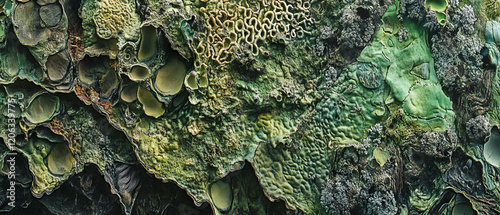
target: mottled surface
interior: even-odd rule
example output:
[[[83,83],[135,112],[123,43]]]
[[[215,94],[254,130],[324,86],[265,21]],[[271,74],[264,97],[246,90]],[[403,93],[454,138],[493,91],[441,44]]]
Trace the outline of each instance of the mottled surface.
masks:
[[[500,76],[499,71],[500,3],[489,0],[229,0],[143,0],[0,0],[0,103],[3,109],[0,122],[4,127],[1,137],[0,211],[27,214],[372,214],[500,214]],[[11,182],[16,189],[16,207],[9,206],[8,191]],[[15,179],[10,174],[9,152],[16,152]]]

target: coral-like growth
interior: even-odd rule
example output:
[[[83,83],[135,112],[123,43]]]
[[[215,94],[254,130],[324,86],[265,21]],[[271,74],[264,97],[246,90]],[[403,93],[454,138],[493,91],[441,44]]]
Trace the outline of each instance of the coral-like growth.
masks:
[[[456,134],[454,130],[448,130],[442,133],[433,131],[428,131],[423,133],[422,137],[419,142],[420,146],[425,154],[429,156],[440,158],[446,158],[450,157],[455,148],[457,144],[458,139]]]
[[[260,1],[246,5],[229,2],[225,2],[218,4],[210,4],[200,9],[200,12],[207,22],[205,24],[206,30],[195,40],[193,48],[199,61],[205,62],[205,59],[210,59],[222,65],[226,64],[231,60],[231,56],[235,48],[241,46],[247,46],[253,56],[257,56],[266,51],[269,42],[273,41],[283,43],[288,40],[296,38],[303,38],[311,33],[310,29],[313,24],[309,10],[311,3],[307,0],[296,3],[286,1],[274,0],[269,1]]]
[[[476,141],[482,143],[485,139],[485,137],[489,134],[490,126],[489,118],[483,115],[478,116],[470,119],[466,124],[466,130],[468,138],[472,141]]]
[[[379,5],[379,1],[365,0],[357,0],[355,3],[346,8],[343,13],[340,23],[342,28],[339,41],[341,50],[343,50],[343,55],[353,58],[356,57],[360,50],[368,44],[377,30],[377,26],[380,22],[380,20],[387,7],[383,7]]]
[[[94,15],[93,19],[95,23],[97,33],[100,37],[104,39],[117,38],[121,35],[125,35],[125,38],[130,39],[137,38],[138,34],[138,28],[140,23],[139,18],[134,9],[135,7],[135,2],[130,0],[100,0],[97,4],[98,8]]]
[[[462,29],[463,33],[469,35],[473,33],[474,31],[474,25],[477,19],[473,9],[471,5],[466,4],[462,7],[458,8],[455,12],[455,14],[452,19],[457,26]]]
[[[432,54],[435,61],[436,74],[444,89],[451,91],[457,90],[461,91],[465,89],[466,83],[468,79],[478,82],[481,78],[482,72],[477,72],[479,67],[483,64],[481,52],[484,45],[478,38],[467,36],[461,34],[451,37],[453,34],[449,32],[440,32],[432,37]]]

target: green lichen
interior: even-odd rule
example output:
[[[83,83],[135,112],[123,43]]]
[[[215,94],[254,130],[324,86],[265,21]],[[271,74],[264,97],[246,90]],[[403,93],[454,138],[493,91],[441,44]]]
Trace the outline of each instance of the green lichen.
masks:
[[[437,11],[444,12],[447,6],[448,5],[447,0],[426,0],[425,4],[426,8],[429,8],[429,6],[431,10]]]
[[[381,71],[387,71],[384,77],[387,84],[390,88],[391,92],[384,100],[386,105],[397,102],[401,103],[407,117],[418,122],[424,127],[429,126],[433,129],[442,131],[452,126],[455,117],[452,108],[452,104],[450,100],[443,92],[434,70],[434,62],[426,42],[427,38],[424,29],[410,22],[400,23],[412,33],[407,41],[399,42],[395,34],[388,34],[380,29],[376,34],[374,40],[371,45],[364,49],[358,59],[359,61],[370,62],[381,68]],[[396,9],[393,5],[384,16],[397,16]],[[429,74],[424,76],[413,74]]]
[[[157,43],[157,33],[155,28],[151,26],[143,26],[141,29],[141,39],[140,46],[138,54],[138,58],[141,62],[142,61],[146,60],[152,57],[156,53]]]
[[[73,156],[70,152],[65,143],[59,143],[59,144],[55,144],[52,148],[52,149],[47,158],[47,164],[49,171],[53,174],[58,175],[62,175],[66,173],[72,169],[74,164],[75,160]]]
[[[159,69],[156,75],[154,82],[155,89],[161,94],[166,96],[173,95],[177,94],[181,89],[183,85],[187,67],[179,56],[174,55],[169,58],[164,66]]]
[[[56,115],[59,113],[60,106],[59,102],[60,102],[58,97],[45,93],[35,97],[30,103],[23,115],[30,123],[37,124],[49,121]]]
[[[137,91],[137,95],[138,101],[142,104],[143,108],[144,111],[146,115],[151,116],[157,118],[161,116],[165,113],[165,109],[162,106],[162,105],[155,97],[150,91],[142,87],[139,87]]]
[[[210,186],[210,195],[214,204],[215,207],[222,211],[227,211],[230,209],[232,202],[232,190],[230,184],[227,183],[222,181],[218,181],[216,182]]]

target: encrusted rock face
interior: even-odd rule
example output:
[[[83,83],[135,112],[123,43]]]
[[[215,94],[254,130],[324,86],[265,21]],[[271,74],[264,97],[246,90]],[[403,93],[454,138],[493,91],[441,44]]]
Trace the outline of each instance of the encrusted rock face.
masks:
[[[498,1],[460,2],[453,0],[258,0],[169,0],[0,0],[0,103],[3,109],[0,121],[5,130],[1,133],[0,156],[3,160],[0,182],[0,210],[20,214],[394,214],[500,214],[500,88],[499,59],[500,31]],[[12,204],[9,198],[11,186],[15,187],[16,201]]]

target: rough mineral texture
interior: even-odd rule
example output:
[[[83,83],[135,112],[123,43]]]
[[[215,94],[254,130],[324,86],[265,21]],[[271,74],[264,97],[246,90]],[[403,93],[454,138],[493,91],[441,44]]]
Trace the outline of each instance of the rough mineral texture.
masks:
[[[0,0],[0,146],[0,213],[25,214],[181,214],[251,215],[298,214],[370,215],[447,214],[500,214],[500,21],[500,2],[492,0],[132,0]]]

